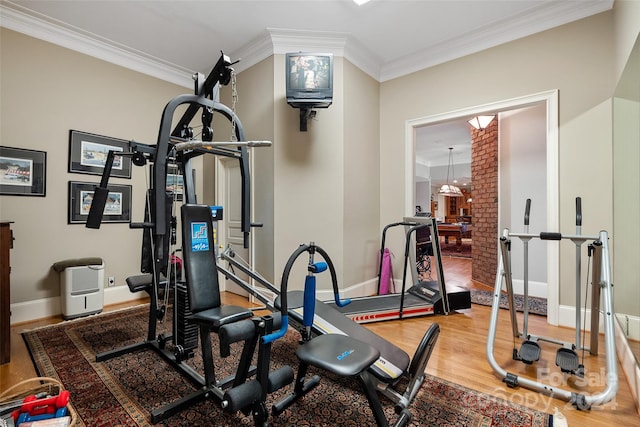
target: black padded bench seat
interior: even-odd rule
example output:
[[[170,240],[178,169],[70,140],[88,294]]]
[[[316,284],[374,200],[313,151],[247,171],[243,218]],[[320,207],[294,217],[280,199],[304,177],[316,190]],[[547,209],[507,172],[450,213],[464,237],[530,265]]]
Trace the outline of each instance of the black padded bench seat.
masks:
[[[354,376],[360,374],[371,366],[380,356],[380,352],[368,344],[353,338],[339,334],[327,334],[325,335],[320,335],[305,343],[299,346],[296,351],[296,355],[302,362],[328,371],[341,376]]]
[[[153,275],[149,273],[139,275],[127,277],[126,282],[131,292],[134,293],[142,291],[147,291],[151,288],[153,280]],[[166,284],[166,279],[161,276],[161,284]]]

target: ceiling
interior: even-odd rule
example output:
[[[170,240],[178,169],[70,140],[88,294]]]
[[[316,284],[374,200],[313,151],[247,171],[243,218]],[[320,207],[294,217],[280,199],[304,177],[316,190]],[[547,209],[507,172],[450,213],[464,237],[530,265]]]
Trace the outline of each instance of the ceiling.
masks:
[[[395,78],[611,9],[614,0],[373,0],[359,7],[351,0],[150,0],[126,1],[104,0],[0,0],[0,26],[43,39],[189,88],[193,87],[192,72],[209,73],[223,51],[232,61],[241,60],[233,66],[238,73],[271,55],[295,51],[323,51],[342,56],[380,82]],[[470,141],[469,126],[464,119],[417,129],[417,162],[432,167],[447,165],[449,146],[454,148],[453,154],[455,164],[470,162]],[[457,170],[463,172],[462,164]]]
[[[379,81],[384,81],[596,14],[612,8],[613,0],[375,0],[359,6],[350,0],[151,0],[126,1],[105,0],[0,0],[1,26],[57,42],[62,32],[73,33],[94,42],[92,54],[98,55],[101,46],[111,50],[111,54],[122,53],[139,56],[162,67],[174,67],[182,72],[189,70],[187,81],[195,71],[207,74],[223,52],[233,60],[242,59],[235,67],[238,73],[272,54],[303,50],[335,50]]]

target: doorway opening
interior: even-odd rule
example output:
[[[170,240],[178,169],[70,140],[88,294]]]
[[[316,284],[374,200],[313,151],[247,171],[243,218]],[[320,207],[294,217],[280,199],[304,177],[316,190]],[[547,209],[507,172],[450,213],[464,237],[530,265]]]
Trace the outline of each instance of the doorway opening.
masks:
[[[493,281],[497,264],[498,238],[504,228],[520,231],[523,224],[525,199],[532,198],[531,230],[557,230],[559,225],[558,198],[558,97],[557,90],[541,93],[406,121],[405,135],[406,171],[405,212],[414,216],[417,206],[444,222],[452,219],[446,217],[442,204],[443,196],[438,195],[438,186],[442,177],[442,158],[448,156],[447,149],[452,146],[460,152],[460,166],[455,165],[456,181],[464,188],[464,181],[468,181],[466,188],[470,195],[465,198],[466,212],[470,214],[468,219],[473,226],[475,213],[479,218],[487,203],[475,203],[474,190],[495,185],[495,211],[491,213],[491,223],[484,240],[479,233],[471,252],[478,255],[473,265],[487,267],[487,263],[493,263]],[[473,182],[471,159],[471,148],[472,128],[466,121],[477,115],[495,115],[498,128],[496,154],[497,182]],[[547,321],[552,324],[557,324],[559,299],[559,264],[557,247],[551,245],[539,249],[537,276],[529,294],[547,298]],[[514,275],[523,269],[523,260],[519,260],[520,265],[514,265]],[[457,129],[457,134],[446,134],[443,130]],[[489,259],[482,259],[479,253],[489,253]],[[423,158],[430,150],[433,155],[428,159]],[[467,133],[466,142],[462,136]],[[449,168],[445,161],[444,169]],[[493,282],[485,283],[491,286]]]

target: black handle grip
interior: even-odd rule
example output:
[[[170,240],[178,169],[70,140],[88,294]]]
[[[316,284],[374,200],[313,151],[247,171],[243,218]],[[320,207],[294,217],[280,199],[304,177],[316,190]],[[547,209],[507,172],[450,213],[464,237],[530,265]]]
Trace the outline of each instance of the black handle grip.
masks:
[[[131,223],[129,224],[129,228],[134,229],[149,229],[154,227],[155,225],[154,223],[150,222],[144,222],[140,223]]]
[[[89,213],[87,218],[86,227],[87,228],[99,229],[102,221],[104,210],[107,200],[109,192],[108,188],[96,187],[94,193]]]
[[[527,226],[529,225],[530,215],[531,199],[527,199],[526,202],[525,212],[524,219],[524,225]]]
[[[581,199],[580,197],[576,197],[576,226],[581,226],[582,224],[582,214],[581,203]]]
[[[560,240],[562,239],[562,235],[561,233],[553,232],[541,232],[540,235],[540,239],[543,240]]]

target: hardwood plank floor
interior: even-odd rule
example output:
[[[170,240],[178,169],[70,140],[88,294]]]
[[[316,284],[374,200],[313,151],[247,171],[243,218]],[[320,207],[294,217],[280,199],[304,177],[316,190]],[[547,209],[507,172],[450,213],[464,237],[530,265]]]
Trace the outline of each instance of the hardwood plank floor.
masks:
[[[613,402],[589,411],[578,411],[565,402],[521,388],[509,389],[493,374],[485,355],[487,333],[491,308],[474,305],[470,309],[445,316],[433,316],[368,324],[367,327],[412,355],[426,329],[434,322],[438,322],[442,331],[427,368],[427,373],[506,400],[551,413],[557,408],[566,416],[569,425],[607,426],[616,425],[640,425],[640,415],[633,401],[627,381],[619,367],[619,390]],[[604,356],[595,357],[587,355],[584,362],[587,374],[583,382],[561,376],[555,362],[554,349],[545,349],[540,362],[535,365],[527,365],[510,360],[513,346],[507,310],[500,310],[499,323],[495,345],[496,360],[506,369],[519,375],[546,376],[554,386],[569,387],[561,383],[568,382],[583,392],[596,392],[603,389]],[[36,327],[60,322],[61,318],[50,318],[12,326],[12,341],[11,362],[0,366],[0,391],[24,379],[36,376],[27,350],[20,335],[22,331]],[[470,260],[445,257],[443,264],[447,283],[470,288],[490,289],[493,287],[470,281]],[[571,342],[574,338],[575,333],[572,329],[549,326],[543,316],[531,316],[529,325],[537,334],[557,337]],[[223,301],[228,304],[246,304],[246,299],[225,292]],[[105,312],[131,305],[123,304],[112,307],[105,307]],[[601,349],[604,344],[601,337]]]

